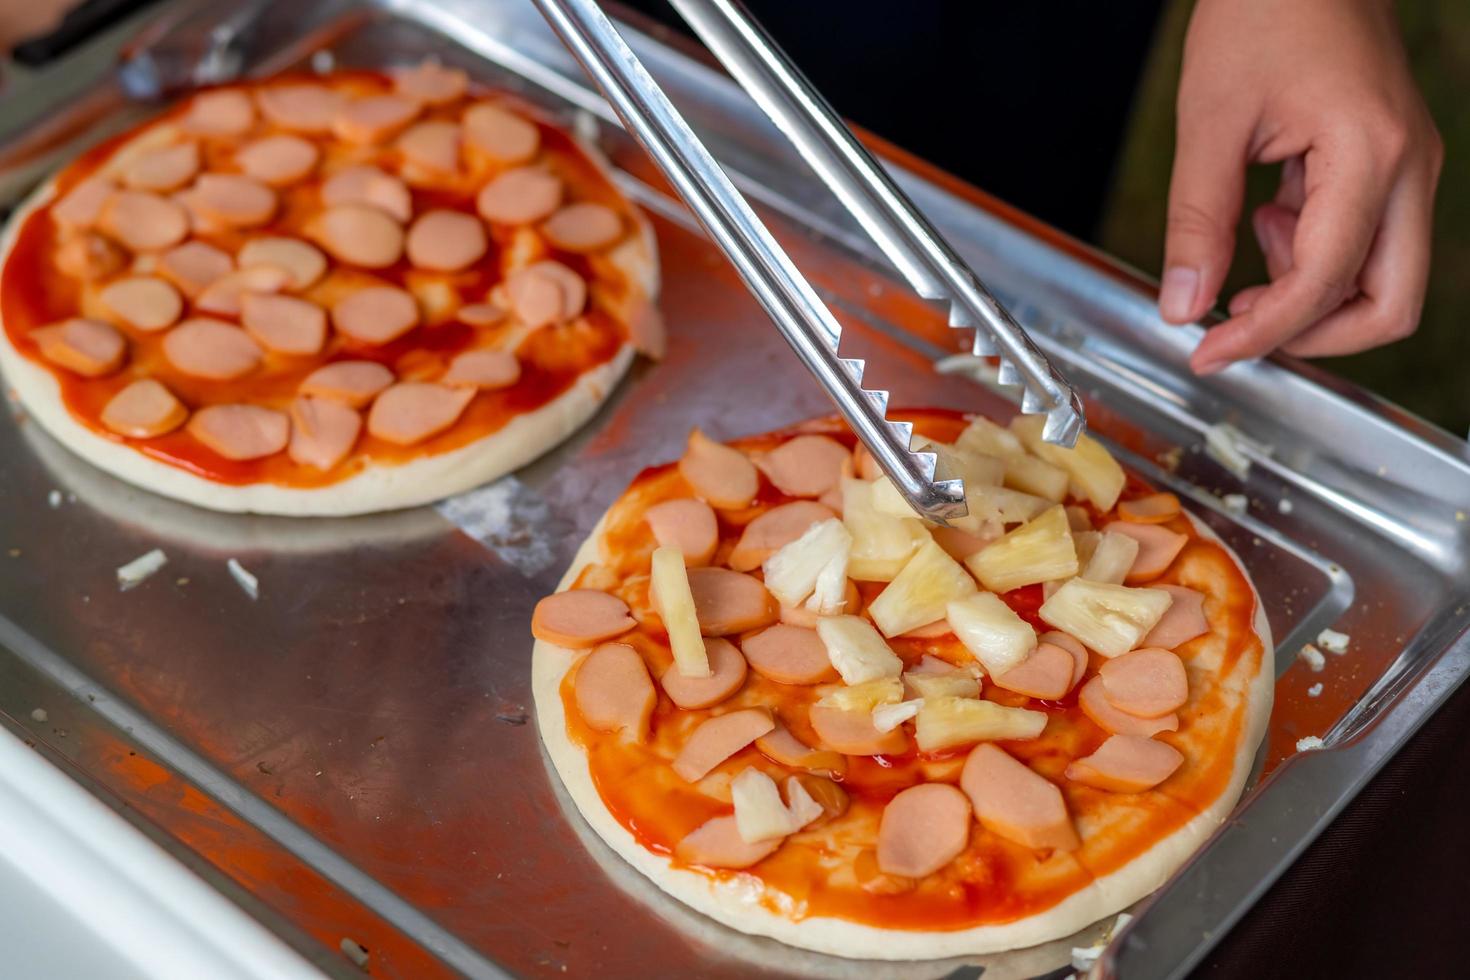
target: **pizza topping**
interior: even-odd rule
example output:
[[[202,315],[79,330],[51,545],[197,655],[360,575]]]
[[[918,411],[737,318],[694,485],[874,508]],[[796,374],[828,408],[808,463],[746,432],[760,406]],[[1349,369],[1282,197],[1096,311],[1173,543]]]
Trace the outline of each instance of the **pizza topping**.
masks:
[[[848,573],[852,578],[864,581],[892,581],[929,537],[924,525],[912,516],[898,517],[877,509],[873,502],[874,485],[868,481],[844,477],[839,482],[842,504],[842,519],[852,538],[849,560]]]
[[[555,175],[540,167],[518,167],[503,172],[485,184],[476,197],[476,208],[481,217],[492,223],[515,225],[529,224],[542,220],[554,212],[562,203],[564,190],[562,181]]]
[[[905,694],[917,700],[948,697],[967,698],[979,698],[981,691],[981,684],[976,670],[954,667],[947,662],[931,656],[925,656],[918,665],[907,670],[902,676]]]
[[[894,637],[947,616],[950,602],[968,597],[977,591],[974,581],[967,572],[935,543],[931,540],[919,548],[902,570],[868,606],[867,612],[885,636]]]
[[[946,607],[947,619],[959,640],[992,677],[1003,674],[1018,666],[1037,647],[1036,631],[997,596],[988,592],[977,592],[952,602]]]
[[[798,539],[814,525],[832,519],[836,516],[830,509],[818,503],[807,501],[797,501],[776,506],[758,516],[747,524],[727,560],[728,567],[738,571],[750,571],[761,566],[766,559],[783,547]],[[686,480],[695,485],[681,462],[680,469]]]
[[[649,592],[651,603],[663,622],[677,669],[688,677],[701,678],[710,676],[712,672],[683,555],[677,547],[660,546],[652,553]]]
[[[1126,534],[1138,541],[1139,547],[1137,555],[1124,581],[1131,584],[1148,581],[1161,575],[1173,562],[1188,541],[1186,536],[1157,525],[1131,523],[1123,521],[1116,521],[1106,525],[1105,532]]]
[[[321,189],[322,203],[329,208],[347,205],[362,205],[375,207],[399,222],[406,223],[412,216],[412,200],[410,192],[402,180],[372,165],[359,165],[342,170],[326,180]]]
[[[261,112],[270,122],[284,129],[307,133],[324,134],[330,132],[344,102],[343,96],[328,87],[312,84],[287,84],[270,86],[256,90],[256,100]]]
[[[334,131],[337,136],[351,143],[374,144],[386,141],[414,120],[421,111],[421,104],[416,100],[393,94],[380,94],[351,99],[342,106],[334,122]]]
[[[332,321],[337,330],[354,340],[371,345],[382,345],[394,340],[416,327],[419,322],[419,308],[413,296],[402,289],[388,286],[372,286],[355,290],[336,302],[331,309]]]
[[[851,538],[840,520],[832,518],[808,528],[802,536],[786,545],[765,560],[763,568],[765,586],[785,608],[799,606],[810,596],[809,609],[824,616],[840,613],[845,603],[846,570]]]
[[[779,447],[758,457],[755,463],[776,488],[788,496],[813,498],[820,496],[838,485],[844,463],[849,461],[849,450],[826,436],[802,435],[785,442]]]
[[[765,709],[748,708],[709,718],[694,730],[671,765],[680,777],[691,783],[701,779],[717,766],[752,743],[756,738],[772,730],[775,723]]]
[[[455,356],[441,381],[445,384],[469,386],[484,390],[496,390],[514,385],[521,376],[521,366],[515,355],[505,351],[493,349],[478,349],[463,352]]]
[[[1059,647],[1070,653],[1074,660],[1074,672],[1067,689],[1070,690],[1081,682],[1089,665],[1089,658],[1085,647],[1073,637],[1060,631],[1050,631],[1040,635],[1039,641]]]
[[[601,643],[577,665],[573,683],[576,704],[583,721],[598,731],[622,732],[637,742],[646,739],[650,719],[656,700],[656,694],[644,661],[633,647],[620,643]]]
[[[121,248],[105,236],[89,232],[77,232],[66,237],[55,251],[55,266],[63,273],[74,278],[89,281],[105,278],[115,274],[123,268],[127,261],[127,255]]]
[[[332,399],[354,408],[364,407],[395,380],[391,370],[381,364],[371,361],[338,361],[323,366],[306,377],[298,388],[299,394]]]
[[[201,241],[191,240],[166,251],[160,256],[158,272],[166,277],[186,296],[193,298],[219,279],[233,270],[234,262],[228,253]]]
[[[502,165],[512,165],[524,163],[534,157],[540,147],[540,135],[535,125],[515,114],[490,103],[478,103],[465,110],[462,119],[465,141],[470,147]]]
[[[1098,441],[1086,434],[1079,437],[1075,446],[1069,449],[1045,441],[1042,434],[1046,419],[1038,415],[1018,415],[1011,421],[1011,430],[1031,454],[1066,471],[1072,484],[1100,511],[1107,512],[1117,502],[1126,481],[1122,468]]]
[[[1074,760],[1065,770],[1068,780],[1111,792],[1136,793],[1153,788],[1173,774],[1184,761],[1183,755],[1172,746],[1149,738],[1132,735],[1111,735],[1092,755]]]
[[[461,270],[480,260],[488,250],[488,242],[483,225],[474,217],[457,211],[445,210],[431,210],[418,217],[408,231],[405,246],[408,259],[416,267],[433,271],[452,272]]]
[[[1147,647],[1156,647],[1173,650],[1187,642],[1208,632],[1210,628],[1203,609],[1204,597],[1200,592],[1180,586],[1160,584],[1152,587],[1168,592],[1173,598],[1172,603],[1159,621],[1143,639],[1141,645]]]
[[[651,507],[643,515],[659,545],[680,550],[687,567],[708,565],[718,544],[719,536],[717,521],[713,510],[704,502],[690,498],[680,498],[662,502]]]
[[[290,274],[283,269],[273,265],[258,265],[237,269],[220,277],[199,293],[195,300],[195,306],[198,311],[228,316],[239,316],[244,295],[255,293],[275,293],[287,287],[291,280]]]
[[[505,311],[492,303],[471,303],[460,307],[456,312],[456,318],[467,325],[480,327],[491,326],[501,321],[505,316]]]
[[[249,97],[243,92],[226,90],[205,92],[195,96],[181,122],[183,129],[200,135],[225,137],[241,135],[250,130],[255,122],[255,109]]]
[[[1078,561],[1070,527],[1063,507],[1054,504],[1038,516],[987,545],[967,560],[966,565],[987,589],[1001,594],[1031,584],[1072,577],[1079,572]]]
[[[739,870],[749,868],[777,850],[783,841],[779,838],[752,843],[748,842],[740,835],[734,814],[713,818],[683,838],[675,847],[675,858],[684,864],[699,865],[715,869]]]
[[[509,276],[503,287],[512,311],[530,329],[564,321],[580,313],[586,303],[586,286],[580,276],[558,263],[552,262],[540,262],[519,270]]]
[[[1156,648],[1141,648],[1103,663],[1099,673],[1107,700],[1115,707],[1137,717],[1152,719],[1172,713],[1186,702],[1188,695],[1188,684],[1184,666],[1179,657],[1170,651]]]
[[[884,809],[877,839],[877,862],[882,873],[920,879],[936,872],[956,858],[968,845],[971,820],[971,806],[965,794],[949,784],[931,783],[913,786],[895,795]]]
[[[821,744],[834,751],[852,756],[900,755],[908,749],[908,737],[901,727],[885,732],[879,731],[873,724],[871,710],[851,710],[814,703],[809,709],[808,719]]]
[[[782,765],[815,773],[843,773],[848,765],[844,756],[836,752],[811,748],[791,734],[789,730],[778,721],[772,730],[756,738],[755,745],[760,752],[772,760]],[[847,802],[843,793],[843,807]]]
[[[1169,593],[1158,589],[1138,588],[1089,582],[1075,577],[1065,583],[1043,603],[1038,613],[1043,621],[1071,635],[1088,647],[1107,657],[1116,657],[1137,647],[1141,639],[1157,624],[1173,600]]]
[[[748,575],[719,567],[688,568],[687,577],[701,631],[706,636],[721,636],[759,628],[775,622],[777,618],[775,604],[760,581]]]
[[[679,472],[698,496],[718,509],[737,509],[748,505],[754,497],[758,488],[758,475],[754,464],[741,452],[709,439],[697,428],[690,433],[685,454],[678,463]]]
[[[404,235],[402,227],[378,207],[365,204],[342,204],[329,208],[316,217],[309,228],[313,236],[332,256],[346,263],[372,269],[385,268],[397,262],[403,253]]]
[[[116,187],[104,177],[89,177],[79,182],[62,196],[49,210],[54,221],[64,226],[80,229],[90,228],[97,223],[105,206],[116,191]]]
[[[221,456],[234,460],[252,460],[272,455],[286,448],[289,436],[290,422],[285,413],[259,406],[244,404],[216,404],[199,409],[189,420],[187,430],[194,438]]]
[[[989,700],[955,697],[925,698],[916,720],[916,741],[921,751],[932,753],[980,741],[1033,739],[1040,735],[1046,725],[1048,716],[1043,712],[1004,706]]]
[[[742,649],[750,667],[762,676],[781,684],[796,685],[808,685],[829,682],[837,678],[827,647],[815,630],[779,623],[743,640]]]
[[[628,606],[621,599],[600,591],[588,589],[574,589],[542,598],[534,608],[531,629],[537,639],[559,646],[573,649],[591,647],[625,633],[637,624],[630,616]]]
[[[248,293],[241,297],[241,323],[247,332],[266,348],[280,353],[296,355],[311,355],[320,351],[325,341],[327,332],[326,314],[320,307],[308,301],[288,296],[254,293]]]
[[[1161,717],[1146,719],[1125,712],[1114,706],[1107,696],[1102,677],[1095,676],[1082,685],[1078,695],[1078,705],[1087,717],[1104,730],[1112,734],[1122,734],[1149,737],[1163,731],[1177,731],[1179,722],[1176,714],[1167,714]]]
[[[616,211],[604,205],[592,202],[578,202],[561,207],[541,225],[542,232],[553,245],[566,251],[577,253],[590,253],[600,251],[612,245],[623,236],[623,220]]]
[[[783,838],[797,832],[826,814],[826,808],[814,799],[801,781],[794,776],[787,778],[785,782],[787,801],[783,803],[775,782],[769,775],[755,768],[747,768],[734,778],[730,785],[738,832],[746,841],[753,842]]]
[[[1132,536],[1114,531],[1107,531],[1095,538],[1080,575],[1090,581],[1118,585],[1123,584],[1139,553],[1139,541]],[[1093,532],[1081,532],[1074,535],[1081,560],[1083,535]]]
[[[172,145],[154,148],[142,153],[128,165],[123,175],[124,184],[132,189],[150,191],[168,191],[182,186],[192,180],[201,166],[197,143],[189,142]]]
[[[178,293],[167,281],[151,276],[134,276],[116,280],[101,290],[98,297],[102,305],[125,324],[141,331],[152,332],[171,326],[182,313],[183,303]]]
[[[404,131],[395,144],[409,169],[418,168],[436,176],[451,175],[458,171],[461,131],[459,124],[441,120],[432,120],[415,124]]]
[[[744,683],[747,673],[746,659],[732,643],[717,637],[703,641],[711,674],[706,677],[691,677],[672,666],[661,676],[661,684],[665,692],[678,707],[691,710],[707,708],[724,701],[739,690]]]
[[[223,321],[197,316],[184,321],[165,335],[162,344],[164,354],[172,365],[185,373],[196,377],[224,381],[240,377],[256,369],[261,364],[262,354],[260,346],[240,328]]]
[[[98,377],[110,374],[120,368],[127,354],[127,342],[114,326],[103,321],[79,317],[69,319],[61,323],[32,330],[28,335],[37,345],[41,355],[49,361],[84,377]]]
[[[952,558],[963,563],[999,537],[980,534],[952,526],[929,528],[929,534]]]
[[[182,241],[189,233],[190,223],[188,215],[179,204],[151,192],[126,190],[116,192],[108,197],[97,218],[97,225],[111,237],[134,251],[152,251],[167,248]]]
[[[1066,851],[1076,850],[1080,844],[1059,788],[996,746],[982,743],[970,753],[961,775],[961,787],[969,798],[977,818],[986,829],[1002,837],[1028,847]]]
[[[420,382],[402,382],[393,385],[381,393],[374,402],[368,416],[368,430],[374,437],[399,445],[413,445],[448,429],[458,419],[475,395],[475,389]]]
[[[1039,699],[1054,700],[1061,698],[1071,689],[1075,663],[1072,653],[1060,647],[1047,643],[1041,643],[1018,665],[998,675],[992,674],[992,683],[998,687]]]
[[[281,236],[264,236],[250,239],[242,246],[238,254],[239,265],[242,269],[258,266],[271,266],[284,272],[287,277],[286,288],[296,291],[304,290],[317,282],[326,272],[327,260],[319,250],[310,244],[299,239]]]
[[[1069,484],[1069,476],[1066,470],[1030,455],[1018,454],[1003,459],[1004,468],[1003,483],[1006,487],[1028,494],[1059,502],[1065,499]]]
[[[307,178],[316,167],[321,154],[314,143],[297,136],[286,134],[276,134],[247,143],[236,152],[236,162],[246,176],[274,187],[288,186]]]
[[[844,615],[821,618],[816,625],[816,631],[824,646],[830,662],[847,685],[857,685],[884,678],[896,678],[903,672],[903,663],[868,621],[856,616]]]
[[[297,463],[324,471],[329,470],[345,458],[356,442],[362,428],[362,418],[355,409],[331,399],[303,397],[293,402],[290,412],[292,428],[287,455]]]
[[[425,59],[415,66],[394,68],[391,72],[396,90],[410,99],[432,105],[450,104],[464,95],[468,86],[468,76],[463,70],[444,66],[434,59]]]
[[[103,409],[101,421],[109,430],[127,437],[143,439],[152,438],[176,429],[188,416],[187,410],[167,388],[156,380],[146,378],[133,381],[111,398]]]
[[[1151,524],[1167,522],[1182,513],[1178,496],[1167,492],[1159,492],[1120,502],[1117,508],[1118,515],[1123,520],[1135,523]]]
[[[234,227],[252,227],[266,223],[275,213],[278,202],[277,193],[265,184],[251,177],[233,174],[206,173],[200,176],[193,186],[190,198],[191,207],[212,221]]]

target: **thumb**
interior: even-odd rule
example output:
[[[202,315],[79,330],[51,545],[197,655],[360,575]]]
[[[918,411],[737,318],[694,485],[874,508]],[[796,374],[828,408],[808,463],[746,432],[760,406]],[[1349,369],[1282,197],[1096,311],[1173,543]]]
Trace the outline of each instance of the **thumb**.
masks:
[[[1244,127],[1227,126],[1218,115],[1211,119],[1193,119],[1181,109],[1175,158],[1170,187],[1165,248],[1165,263],[1159,300],[1160,315],[1168,322],[1183,324],[1200,318],[1214,305],[1229,267],[1235,244],[1235,229],[1242,205],[1248,133]]]

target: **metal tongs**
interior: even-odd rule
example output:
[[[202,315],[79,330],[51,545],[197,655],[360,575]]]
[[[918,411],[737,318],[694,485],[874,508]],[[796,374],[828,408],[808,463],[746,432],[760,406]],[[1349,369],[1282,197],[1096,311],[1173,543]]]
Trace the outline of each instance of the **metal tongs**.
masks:
[[[623,39],[594,0],[534,0],[542,13],[725,253],[803,363],[836,403],[840,412],[909,503],[926,518],[942,524],[968,513],[961,479],[936,479],[936,454],[911,449],[912,425],[886,419],[888,392],[863,388],[864,361],[839,355],[840,325]],[[1022,412],[1045,413],[1044,439],[1071,447],[1086,424],[1078,395],[1023,330],[912,203],[768,35],[732,0],[672,0],[675,7],[826,183],[921,296],[950,303],[950,326],[974,329],[973,354],[1000,357],[999,381],[1023,386]]]

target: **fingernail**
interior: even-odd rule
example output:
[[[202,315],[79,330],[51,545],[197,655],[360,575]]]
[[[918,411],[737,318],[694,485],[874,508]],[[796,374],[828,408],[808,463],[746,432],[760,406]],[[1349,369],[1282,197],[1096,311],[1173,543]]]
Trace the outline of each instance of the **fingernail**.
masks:
[[[1198,376],[1207,376],[1215,374],[1230,366],[1234,362],[1228,359],[1215,359],[1213,360],[1207,360],[1199,364],[1193,366],[1194,373]]]
[[[1180,323],[1185,322],[1192,318],[1195,301],[1200,282],[1200,275],[1197,269],[1181,266],[1175,266],[1166,270],[1163,277],[1159,300],[1159,310],[1164,320]]]

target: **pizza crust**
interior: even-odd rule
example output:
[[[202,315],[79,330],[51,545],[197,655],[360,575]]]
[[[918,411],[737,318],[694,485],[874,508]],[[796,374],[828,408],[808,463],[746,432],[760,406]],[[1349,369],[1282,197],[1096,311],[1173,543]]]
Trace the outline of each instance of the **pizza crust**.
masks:
[[[348,516],[418,506],[460,493],[522,467],[562,442],[596,414],[630,366],[636,351],[626,341],[610,360],[582,374],[570,388],[536,410],[515,417],[500,430],[460,448],[393,466],[370,462],[361,473],[325,486],[301,488],[264,483],[244,485],[221,484],[146,455],[133,444],[112,440],[77,421],[64,404],[56,376],[14,348],[0,318],[0,366],[22,406],[45,431],[78,457],[139,488],[215,511],[300,516]],[[657,297],[659,282],[656,239],[651,224],[638,209],[632,208],[637,230],[606,256],[650,303]],[[54,175],[19,205],[0,233],[0,269],[7,264],[23,223],[57,194]],[[108,171],[157,140],[166,126],[150,126],[116,151]],[[610,166],[600,152],[573,137],[579,149],[609,177]],[[632,310],[619,311],[625,324]]]
[[[1123,867],[1096,880],[1044,912],[1009,923],[951,931],[889,930],[825,916],[795,920],[770,912],[758,902],[762,885],[752,877],[734,874],[718,878],[674,866],[670,859],[649,851],[613,817],[596,789],[585,752],[569,738],[560,687],[564,675],[582,654],[537,639],[532,653],[532,685],[538,728],[552,764],[579,812],[594,831],[622,858],[670,896],[725,925],[745,933],[770,937],[793,946],[842,957],[878,960],[930,960],[1024,948],[1065,937],[1133,904],[1159,887],[1225,819],[1241,794],[1270,714],[1274,691],[1273,647],[1259,594],[1245,575],[1256,601],[1256,631],[1263,645],[1262,662],[1246,698],[1246,736],[1239,745],[1229,785],[1217,800],[1194,818]],[[556,591],[566,591],[585,567],[599,561],[605,514],[579,549]],[[1244,574],[1244,565],[1210,528],[1188,514],[1197,532],[1223,547]]]

